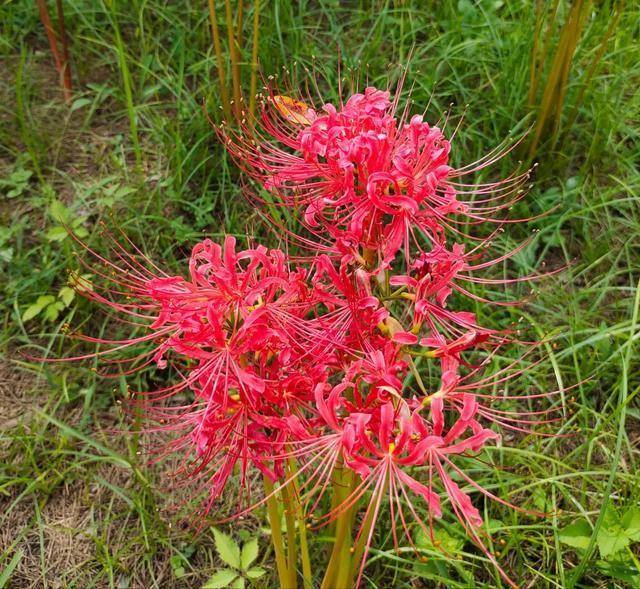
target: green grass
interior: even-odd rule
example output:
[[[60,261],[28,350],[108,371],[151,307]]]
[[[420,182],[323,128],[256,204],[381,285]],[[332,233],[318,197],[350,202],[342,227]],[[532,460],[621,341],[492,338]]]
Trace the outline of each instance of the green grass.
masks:
[[[0,587],[199,587],[221,566],[211,532],[196,533],[182,504],[190,496],[187,488],[168,493],[167,464],[147,467],[139,453],[148,441],[143,435],[120,433],[133,427],[117,406],[127,390],[123,379],[103,381],[86,365],[49,366],[27,361],[23,354],[64,356],[72,344],[60,336],[66,322],[95,335],[113,328],[91,305],[76,299],[26,321],[23,313],[44,294],[61,302],[68,271],[77,269],[70,238],[62,239],[61,223],[70,224],[100,248],[95,229],[101,221],[120,226],[148,255],[175,270],[192,243],[204,235],[264,233],[257,214],[243,201],[236,170],[219,145],[202,111],[203,100],[216,117],[218,93],[206,2],[64,0],[76,94],[70,108],[64,104],[35,5],[29,0],[13,0],[0,5],[0,270],[2,326],[0,376]],[[499,248],[515,243],[537,229],[533,243],[502,271],[517,274],[567,264],[565,272],[536,284],[536,297],[523,309],[504,311],[477,309],[488,323],[522,319],[527,332],[545,339],[542,364],[532,366],[514,387],[542,391],[574,386],[558,399],[566,418],[551,437],[506,436],[503,444],[468,466],[479,483],[522,506],[551,512],[547,518],[535,518],[488,503],[483,508],[501,564],[524,587],[640,587],[637,541],[608,557],[602,530],[615,529],[615,516],[640,505],[640,381],[638,307],[640,268],[640,94],[639,8],[630,1],[585,93],[571,132],[551,151],[542,144],[533,191],[515,212],[526,216],[553,209],[545,218],[509,228]],[[408,77],[417,109],[431,101],[427,117],[436,121],[451,103],[454,116],[470,105],[451,154],[456,164],[474,160],[514,131],[532,124],[527,101],[535,12],[526,1],[473,2],[274,0],[261,6],[260,58],[265,74],[293,63],[316,68],[328,95],[335,89],[339,54],[347,67],[360,68],[377,85],[401,73],[395,65],[412,55]],[[440,535],[452,550],[429,565],[420,564],[408,544],[395,554],[389,527],[381,524],[364,583],[371,587],[503,587],[492,565],[446,520]],[[276,580],[263,514],[258,513],[231,528],[235,538],[260,537],[260,563],[271,571],[255,585],[274,588]],[[594,10],[576,52],[577,67],[590,61],[609,22],[605,5]],[[587,533],[578,549],[561,541],[560,531],[576,520],[587,521]],[[571,76],[566,101],[568,111],[583,89]],[[313,539],[318,579],[326,538]],[[496,176],[513,168],[518,153],[497,165]],[[245,43],[242,64],[249,74],[250,43]],[[130,385],[144,387],[152,376],[143,373]],[[478,288],[475,292],[498,299],[506,294]],[[495,360],[498,365],[511,361],[517,350]],[[244,18],[247,35],[253,21],[249,7]]]

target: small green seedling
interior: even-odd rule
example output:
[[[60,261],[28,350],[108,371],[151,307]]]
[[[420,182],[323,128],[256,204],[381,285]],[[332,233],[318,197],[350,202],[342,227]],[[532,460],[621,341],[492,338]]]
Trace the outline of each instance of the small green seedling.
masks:
[[[252,538],[244,542],[241,548],[232,537],[212,527],[215,541],[216,549],[220,557],[230,568],[223,568],[215,572],[203,586],[203,589],[219,589],[228,587],[232,589],[243,589],[245,584],[261,577],[267,573],[265,569],[252,565],[258,556],[258,538]]]

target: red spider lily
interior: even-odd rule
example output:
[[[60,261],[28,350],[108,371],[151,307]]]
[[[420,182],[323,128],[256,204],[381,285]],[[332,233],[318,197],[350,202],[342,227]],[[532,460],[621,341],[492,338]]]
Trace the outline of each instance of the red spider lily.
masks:
[[[507,504],[474,481],[460,465],[460,456],[473,456],[501,438],[496,428],[528,433],[535,427],[553,422],[554,407],[514,411],[510,399],[484,392],[527,370],[514,364],[485,375],[498,350],[511,341],[512,332],[481,325],[476,314],[457,306],[465,298],[479,305],[490,303],[463,287],[464,283],[506,284],[538,278],[534,276],[500,280],[475,276],[480,271],[510,259],[523,245],[492,260],[479,261],[506,220],[498,216],[523,196],[528,170],[496,183],[468,184],[460,179],[488,166],[509,151],[497,149],[475,163],[456,170],[448,164],[451,145],[441,129],[409,115],[388,92],[369,87],[339,104],[317,108],[271,89],[258,121],[248,121],[240,132],[223,127],[225,143],[243,170],[297,214],[304,226],[296,241],[307,253],[295,256],[261,246],[238,250],[235,239],[227,236],[222,246],[206,239],[193,248],[186,277],[168,275],[139,254],[113,242],[113,261],[92,252],[98,262],[93,274],[118,286],[83,292],[149,333],[117,341],[82,338],[112,346],[97,356],[152,342],[155,347],[132,359],[133,368],[155,362],[159,368],[172,367],[181,378],[163,388],[140,394],[154,430],[170,430],[174,437],[164,452],[185,453],[178,473],[198,478],[208,489],[210,510],[238,467],[242,490],[249,492],[253,467],[278,485],[258,505],[294,487],[299,505],[288,504],[288,512],[313,512],[316,524],[336,523],[336,542],[324,586],[356,576],[359,585],[381,508],[387,504],[396,546],[398,524],[411,545],[415,526],[433,535],[433,522],[449,507],[471,537],[495,564],[483,541],[482,520],[470,492]],[[463,224],[474,227],[486,221],[499,226],[469,246],[461,242]],[[339,553],[350,536],[349,528],[366,497],[369,501],[353,544],[353,558]],[[415,358],[433,361],[432,377],[422,375]],[[330,488],[333,505],[320,516],[315,515]],[[545,393],[521,396],[536,404]],[[426,506],[427,522],[420,514],[418,500]]]

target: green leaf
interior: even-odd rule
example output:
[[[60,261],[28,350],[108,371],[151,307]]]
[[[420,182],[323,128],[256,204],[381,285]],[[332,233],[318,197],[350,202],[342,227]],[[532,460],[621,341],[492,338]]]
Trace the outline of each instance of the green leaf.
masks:
[[[228,535],[214,528],[212,528],[214,535],[215,543],[218,554],[225,563],[235,568],[240,568],[241,561],[240,556],[240,549],[236,542]]]
[[[597,544],[601,555],[604,559],[618,552],[624,548],[629,544],[630,540],[624,529],[620,518],[616,510],[609,505],[603,517],[603,522],[596,539]]]
[[[5,262],[10,263],[13,258],[14,249],[11,247],[6,248],[0,249],[0,259]]]
[[[536,487],[533,491],[530,496],[536,509],[540,511],[545,512],[549,510],[550,504],[549,497],[545,489],[540,487]]]
[[[22,315],[22,322],[26,322],[32,319],[38,315],[41,311],[43,307],[35,303],[26,309]]]
[[[51,295],[40,295],[36,301],[26,309],[22,316],[22,321],[25,322],[30,320],[37,316],[43,309],[55,301],[55,297]]]
[[[418,530],[415,541],[416,547],[429,550],[441,550],[448,554],[455,554],[461,551],[465,543],[464,539],[450,534],[445,530],[441,528],[434,528],[433,535],[435,540],[432,542],[430,535],[421,529]]]
[[[41,308],[43,308],[48,305],[54,302],[56,298],[52,295],[40,295],[37,300],[36,304],[41,306]]]
[[[135,188],[131,187],[123,186],[125,187],[120,187],[115,191],[114,196],[117,200],[124,197],[137,191],[136,190]]]
[[[60,312],[65,308],[63,303],[61,301],[57,301],[46,306],[44,310],[44,318],[48,321],[55,321],[59,315]]]
[[[61,226],[57,226],[48,230],[46,234],[46,239],[49,241],[53,241],[58,242],[62,241],[67,238],[68,232],[66,228]]]
[[[20,563],[25,553],[21,550],[17,550],[14,554],[11,560],[4,568],[4,569],[0,574],[0,588],[4,588],[11,577],[14,571]]]
[[[246,571],[246,576],[250,579],[257,579],[263,576],[267,571],[264,569],[260,567],[253,567]]]
[[[634,507],[630,507],[621,519],[621,524],[625,531],[627,536],[634,542],[640,542],[640,508]]]
[[[231,586],[231,589],[244,589],[245,585],[245,580],[243,577],[239,576],[234,581]]]
[[[603,526],[599,531],[596,541],[602,558],[606,559],[610,556],[625,548],[630,543],[630,538],[619,529],[614,528],[610,529]]]
[[[640,576],[636,567],[632,559],[627,553],[622,552],[618,557],[611,558],[607,561],[602,560],[598,560],[594,563],[600,571],[606,575],[626,582],[630,588],[632,587],[636,589],[640,588]]]
[[[242,548],[241,559],[241,570],[247,570],[257,557],[259,549],[258,546],[258,538],[254,538],[244,543]]]
[[[72,112],[81,108],[85,106],[90,105],[92,101],[90,99],[86,98],[78,98],[73,102],[71,106],[71,110]]]
[[[243,543],[249,541],[253,536],[252,531],[251,533],[248,529],[242,528],[237,531],[237,535],[239,538]]]
[[[65,307],[69,307],[69,306],[75,297],[75,291],[71,288],[67,286],[61,288],[59,292],[58,291],[58,296],[62,301]]]
[[[580,519],[560,530],[559,535],[560,542],[570,546],[581,550],[585,550],[588,548],[592,534],[592,529],[589,523],[585,519]]]
[[[235,580],[238,576],[237,572],[231,569],[221,569],[213,574],[205,583],[201,589],[221,589],[229,586],[231,582]]]
[[[67,224],[69,217],[69,212],[65,205],[55,199],[51,201],[50,209],[50,213],[52,218],[56,221],[63,224]]]
[[[180,554],[176,554],[170,557],[170,563],[174,576],[178,579],[183,577],[186,573],[184,566],[184,557]]]
[[[69,277],[68,284],[76,290],[89,292],[94,290],[91,280],[93,276],[92,274],[86,274],[78,275],[76,272],[72,271]]]

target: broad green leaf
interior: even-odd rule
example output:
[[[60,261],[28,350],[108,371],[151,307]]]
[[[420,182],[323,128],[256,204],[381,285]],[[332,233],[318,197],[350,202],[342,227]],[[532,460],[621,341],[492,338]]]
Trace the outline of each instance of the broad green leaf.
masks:
[[[60,223],[67,224],[69,217],[69,212],[65,205],[59,201],[54,199],[51,203],[50,207],[50,211],[51,217],[55,220]]]
[[[597,560],[595,564],[600,571],[606,575],[626,582],[630,588],[640,589],[640,575],[633,561],[627,553],[621,552],[619,557],[613,557],[606,561],[602,560]]]
[[[75,291],[71,288],[67,286],[61,288],[58,294],[58,299],[59,297],[67,308],[71,303],[75,297]]]
[[[264,569],[260,567],[253,567],[246,571],[246,576],[250,579],[257,579],[263,576],[267,571]]]
[[[221,569],[213,574],[205,583],[201,589],[221,589],[229,586],[238,576],[238,572],[231,569]]]
[[[90,279],[94,276],[91,274],[84,274],[80,275],[73,271],[72,271],[69,276],[68,284],[76,290],[83,291],[93,291],[93,285]]]
[[[214,534],[215,544],[219,555],[224,562],[234,568],[240,568],[241,564],[240,554],[240,550],[236,542],[228,535],[214,528],[212,528]]]
[[[174,575],[178,579],[183,577],[186,573],[186,572],[183,566],[177,566],[177,567],[173,569]]]
[[[11,247],[6,248],[0,249],[0,259],[3,261],[8,263],[12,261],[13,257],[14,249]]]
[[[36,301],[26,309],[22,316],[22,321],[24,322],[28,321],[36,316],[46,307],[56,300],[52,295],[40,295]]]
[[[540,511],[544,512],[548,511],[550,504],[549,497],[545,489],[540,487],[536,487],[531,494],[531,498],[536,508]]]
[[[36,304],[41,306],[41,308],[43,308],[48,305],[54,302],[56,298],[52,295],[42,295],[37,298]]]
[[[254,562],[258,555],[258,538],[253,538],[244,543],[241,554],[241,566],[242,570],[247,570],[253,562]]]
[[[58,317],[60,313],[65,307],[62,301],[58,301],[48,305],[44,310],[44,316],[47,321],[55,321]]]
[[[253,539],[253,533],[247,529],[243,528],[242,528],[238,530],[237,531],[237,535],[239,538],[243,543],[249,541],[252,537]]]
[[[231,585],[231,589],[244,589],[245,585],[245,579],[240,576],[235,579]]]
[[[602,558],[606,559],[626,547],[629,543],[630,539],[623,527],[619,516],[615,508],[608,506],[603,519],[603,524],[598,532],[596,540]]]
[[[51,241],[58,242],[62,241],[68,237],[68,232],[66,228],[61,226],[57,226],[52,228],[47,231],[46,236],[47,240]]]
[[[572,547],[584,550],[588,548],[593,531],[589,523],[585,519],[580,519],[560,530],[559,535],[559,541]]]
[[[170,563],[174,576],[179,579],[183,577],[186,573],[184,566],[184,557],[180,554],[175,554],[170,557]]]
[[[42,310],[43,306],[34,303],[27,308],[22,315],[22,322],[26,322],[32,319],[38,315]]]
[[[603,527],[600,528],[596,541],[602,558],[605,559],[625,548],[630,542],[630,538],[618,527],[611,529]]]
[[[90,105],[92,101],[90,99],[86,98],[78,98],[73,102],[71,106],[71,110],[72,112],[81,108],[85,106]]]
[[[640,542],[640,508],[634,507],[630,507],[621,519],[621,524],[624,529],[627,536],[634,542]]]
[[[460,552],[465,544],[465,540],[459,537],[451,535],[445,530],[441,528],[436,528],[433,533],[434,537],[433,543],[430,536],[421,529],[417,533],[415,541],[417,547],[432,550],[440,550],[450,555]]]

